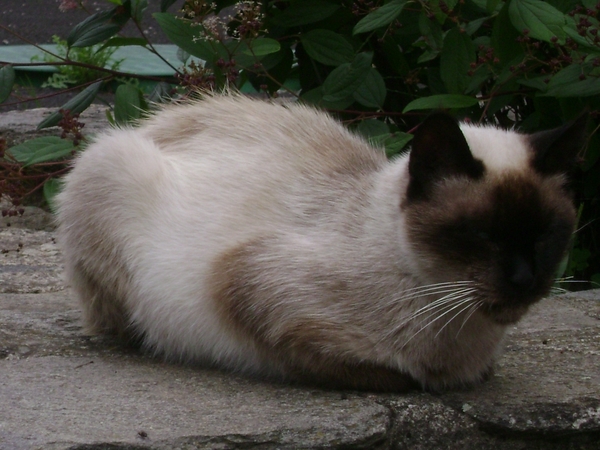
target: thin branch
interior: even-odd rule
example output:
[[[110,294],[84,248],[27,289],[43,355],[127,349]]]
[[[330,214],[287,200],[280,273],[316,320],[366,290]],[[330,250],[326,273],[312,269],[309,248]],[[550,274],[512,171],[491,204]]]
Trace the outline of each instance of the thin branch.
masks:
[[[80,89],[85,86],[86,87],[98,81],[99,80],[94,80],[89,82],[75,86],[70,88],[66,88],[58,91],[43,95],[28,98],[14,102],[2,103],[0,107],[19,105],[20,104],[43,99],[50,98],[64,94],[69,92],[76,91]],[[111,79],[113,77],[106,77],[104,80],[106,81]]]
[[[66,58],[60,56],[44,48],[32,41],[31,41],[18,33],[5,26],[0,23],[0,28],[7,32],[11,34],[20,40],[27,43],[52,56],[65,62]]]
[[[158,57],[178,74],[181,75],[182,73],[167,60],[158,52],[152,43],[147,37],[143,30],[138,22],[134,20],[134,24],[135,24],[142,37],[146,42],[148,46],[147,49]]]

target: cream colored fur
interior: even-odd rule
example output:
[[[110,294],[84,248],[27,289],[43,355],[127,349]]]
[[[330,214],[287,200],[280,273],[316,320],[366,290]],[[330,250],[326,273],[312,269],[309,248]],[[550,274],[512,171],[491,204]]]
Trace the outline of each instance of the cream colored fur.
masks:
[[[270,305],[280,323],[264,323],[271,339],[295,321],[320,320],[339,330],[339,341],[322,342],[323,354],[342,354],[352,361],[374,363],[409,374],[425,386],[436,388],[477,382],[490,367],[506,329],[473,307],[449,322],[458,309],[422,330],[424,315],[403,323],[411,314],[444,294],[412,296],[411,289],[451,280],[444,270],[428,272],[418,250],[408,239],[402,207],[408,181],[408,155],[388,163],[382,150],[376,150],[323,113],[298,105],[280,106],[236,96],[214,96],[195,103],[165,108],[138,128],[112,129],[102,134],[79,156],[58,200],[61,243],[64,249],[67,275],[83,307],[86,321],[93,332],[139,333],[146,345],[169,358],[214,364],[251,373],[285,375],[285,363],[270,360],[260,346],[226,319],[212,294],[216,263],[226,252],[261,238],[271,253],[251,256],[271,291],[286,293],[285,305]],[[530,160],[529,149],[521,135],[494,129],[462,126],[474,155],[483,161],[489,173],[519,171]],[[337,302],[322,296],[328,279],[339,280],[343,299]]]

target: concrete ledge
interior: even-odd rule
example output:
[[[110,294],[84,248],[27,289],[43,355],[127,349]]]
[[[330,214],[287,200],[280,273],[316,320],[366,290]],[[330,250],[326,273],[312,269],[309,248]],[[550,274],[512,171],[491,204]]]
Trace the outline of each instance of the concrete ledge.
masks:
[[[420,393],[402,396],[329,391],[280,385],[203,368],[167,364],[105,338],[87,336],[81,331],[79,310],[62,283],[60,253],[54,241],[50,216],[31,207],[22,219],[4,218],[0,222],[0,450],[41,449],[329,449],[542,449],[600,449],[600,290],[556,296],[542,301],[507,337],[504,354],[498,360],[495,374],[487,383],[472,390],[435,395]]]
[[[505,355],[500,358],[495,376],[487,383],[472,390],[438,395],[419,393],[404,396],[378,395],[299,388],[254,380],[209,369],[166,364],[104,338],[84,336],[79,325],[80,315],[65,290],[49,294],[0,294],[0,398],[4,399],[0,419],[0,449],[92,449],[265,448],[375,448],[468,449],[525,448],[555,449],[564,448],[597,449],[600,436],[600,348],[599,291],[555,297],[542,302],[509,336]]]
[[[60,108],[37,108],[37,109],[18,111],[11,111],[0,114],[0,136],[6,139],[9,146],[18,144],[28,139],[41,136],[52,135],[60,135],[60,131],[57,127],[53,127],[37,131],[35,127],[46,117]],[[92,134],[108,126],[105,110],[106,112],[107,106],[94,104],[81,114],[79,121],[85,123],[84,134]]]

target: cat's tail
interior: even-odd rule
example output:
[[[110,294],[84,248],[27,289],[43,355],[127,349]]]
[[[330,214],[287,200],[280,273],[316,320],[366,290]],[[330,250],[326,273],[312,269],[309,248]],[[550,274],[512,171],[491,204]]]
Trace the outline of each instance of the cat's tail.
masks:
[[[169,176],[169,165],[165,156],[153,141],[140,135],[135,129],[115,129],[103,134],[77,157],[72,171],[65,177],[64,189],[58,198],[59,211],[67,218],[70,210],[74,208],[74,213],[79,216],[85,211],[85,215],[112,216],[112,220],[117,220],[126,215],[127,210],[132,209],[136,211],[144,210],[155,203],[160,192],[160,185]],[[75,220],[81,217],[71,217]]]
[[[115,129],[102,134],[77,157],[72,170],[65,178],[62,191],[57,197],[57,209],[58,235],[64,256],[67,281],[73,288],[83,308],[89,331],[129,334],[126,302],[133,282],[131,268],[139,249],[148,244],[149,228],[155,216],[160,213],[161,187],[168,180],[169,164],[158,146],[151,140],[130,129]]]

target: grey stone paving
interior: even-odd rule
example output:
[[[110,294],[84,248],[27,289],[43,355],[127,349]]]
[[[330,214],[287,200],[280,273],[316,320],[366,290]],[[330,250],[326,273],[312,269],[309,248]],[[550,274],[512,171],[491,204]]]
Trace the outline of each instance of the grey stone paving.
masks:
[[[326,449],[538,449],[600,449],[600,290],[557,296],[542,301],[509,335],[492,380],[470,391],[441,394],[379,395],[293,387],[247,378],[210,369],[167,364],[105,338],[85,336],[80,326],[80,312],[62,281],[60,252],[55,243],[51,215],[30,207],[23,218],[2,218],[0,227],[0,450],[27,449]],[[17,121],[0,115],[0,134],[4,124]]]

